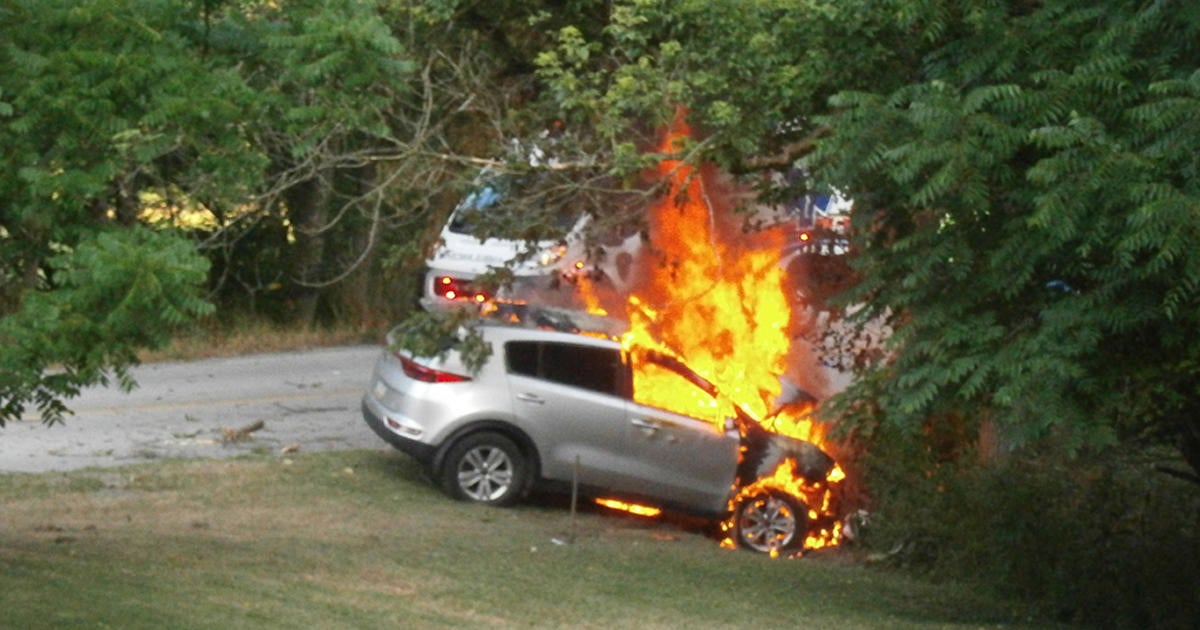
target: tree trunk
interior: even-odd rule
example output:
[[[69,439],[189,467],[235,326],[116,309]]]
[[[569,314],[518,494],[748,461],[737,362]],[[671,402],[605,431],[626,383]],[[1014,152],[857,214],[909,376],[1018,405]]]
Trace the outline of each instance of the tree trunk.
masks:
[[[290,276],[292,280],[292,318],[294,322],[309,327],[315,323],[317,308],[321,295],[321,290],[313,285],[320,282],[324,266],[326,243],[326,234],[323,230],[327,227],[332,193],[332,183],[328,172],[322,172],[319,176],[305,181],[287,190],[284,195],[287,208],[287,215],[291,223],[294,235],[292,250]]]

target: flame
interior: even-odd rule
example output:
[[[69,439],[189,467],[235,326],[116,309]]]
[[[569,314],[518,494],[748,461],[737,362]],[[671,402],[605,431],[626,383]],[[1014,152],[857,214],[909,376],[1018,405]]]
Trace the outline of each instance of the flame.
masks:
[[[624,502],[619,500],[608,498],[597,498],[595,503],[604,507],[615,510],[622,511],[639,516],[651,518],[660,515],[662,510],[656,507]]]
[[[594,282],[591,277],[586,274],[577,274],[574,281],[578,286],[578,293],[581,297],[584,303],[585,310],[589,313],[600,316],[605,316],[609,315],[608,310],[603,307],[601,300]],[[581,269],[580,263],[576,263],[576,269]]]
[[[798,556],[804,552],[838,545],[841,541],[842,531],[842,522],[834,518],[836,484],[845,478],[844,471],[836,464],[824,481],[808,481],[795,472],[796,461],[787,459],[773,473],[743,487],[730,502],[731,508],[740,500],[765,491],[781,492],[798,500],[806,508],[809,528]],[[735,548],[736,544],[733,539],[734,520],[732,516],[720,525],[724,537],[721,544],[723,548]],[[778,550],[772,549],[771,556],[778,557]]]
[[[637,402],[712,421],[716,431],[724,431],[733,410],[710,398],[676,373],[637,359],[636,352],[653,351],[680,359],[724,393],[723,400],[735,401],[772,431],[826,447],[826,428],[812,418],[813,404],[775,408],[782,389],[780,378],[789,367],[792,315],[785,273],[779,264],[783,241],[782,231],[745,234],[730,211],[736,191],[723,183],[712,168],[692,166],[672,156],[659,163],[658,175],[667,185],[667,192],[651,210],[649,231],[653,250],[643,265],[652,267],[627,298],[625,314],[630,326],[621,343],[634,361],[634,396]],[[809,509],[810,532],[804,547],[811,549],[836,545],[840,539],[840,525],[832,517],[833,486],[845,476],[839,466],[824,480],[809,482],[795,474],[795,462],[788,461],[769,476],[740,489],[738,498],[767,489],[786,492]],[[659,148],[667,156],[684,152],[690,132],[680,111]],[[580,284],[587,307],[595,313],[603,310],[587,282]],[[732,521],[724,524],[726,531],[732,531]],[[722,546],[732,546],[730,538]]]
[[[715,177],[674,158],[662,161],[658,174],[669,182],[668,192],[652,210],[650,231],[655,269],[648,282],[630,297],[627,306],[630,329],[623,340],[625,347],[645,346],[685,358],[688,365],[758,417],[766,416],[772,401],[782,392],[778,376],[784,372],[789,348],[788,327],[792,313],[784,289],[784,275],[778,264],[782,242],[772,234],[745,238],[727,212],[731,191],[723,190],[712,181]],[[635,396],[644,402],[671,405],[671,397],[657,390],[672,387],[654,374],[639,370],[634,377]],[[680,151],[690,131],[680,116],[660,147],[665,154]]]

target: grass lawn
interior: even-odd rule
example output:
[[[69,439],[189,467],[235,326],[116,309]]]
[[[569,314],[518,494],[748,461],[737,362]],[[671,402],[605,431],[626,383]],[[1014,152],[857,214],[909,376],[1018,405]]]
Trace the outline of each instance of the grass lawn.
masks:
[[[1003,603],[961,585],[929,584],[878,567],[850,561],[849,553],[814,554],[800,560],[774,560],[746,552],[723,550],[702,530],[588,509],[574,520],[558,501],[539,501],[509,509],[484,509],[450,500],[424,481],[413,461],[399,454],[381,450],[175,462],[64,473],[0,475],[0,628],[444,628],[469,627],[676,628],[866,628],[1031,627]]]

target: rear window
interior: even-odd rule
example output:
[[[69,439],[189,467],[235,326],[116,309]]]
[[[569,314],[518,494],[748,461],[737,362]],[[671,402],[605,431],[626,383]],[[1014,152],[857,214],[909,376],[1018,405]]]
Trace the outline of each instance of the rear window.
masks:
[[[546,176],[530,175],[522,177],[496,173],[489,173],[478,180],[475,187],[461,202],[453,214],[448,227],[450,231],[458,234],[487,236],[512,240],[543,240],[560,237],[570,231],[579,220],[581,213],[569,192],[544,180]],[[497,212],[506,207],[509,212]]]
[[[611,395],[622,396],[626,389],[623,385],[623,369],[619,350],[563,343],[547,342],[510,342],[506,344],[507,369],[512,373]]]

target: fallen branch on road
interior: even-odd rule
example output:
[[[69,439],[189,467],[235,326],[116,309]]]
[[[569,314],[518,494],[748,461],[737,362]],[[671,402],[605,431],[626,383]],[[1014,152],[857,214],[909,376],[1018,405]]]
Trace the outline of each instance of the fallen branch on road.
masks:
[[[238,429],[233,429],[226,427],[222,427],[222,443],[227,443],[243,441],[253,439],[251,434],[265,427],[265,422],[261,420],[255,422]]]

